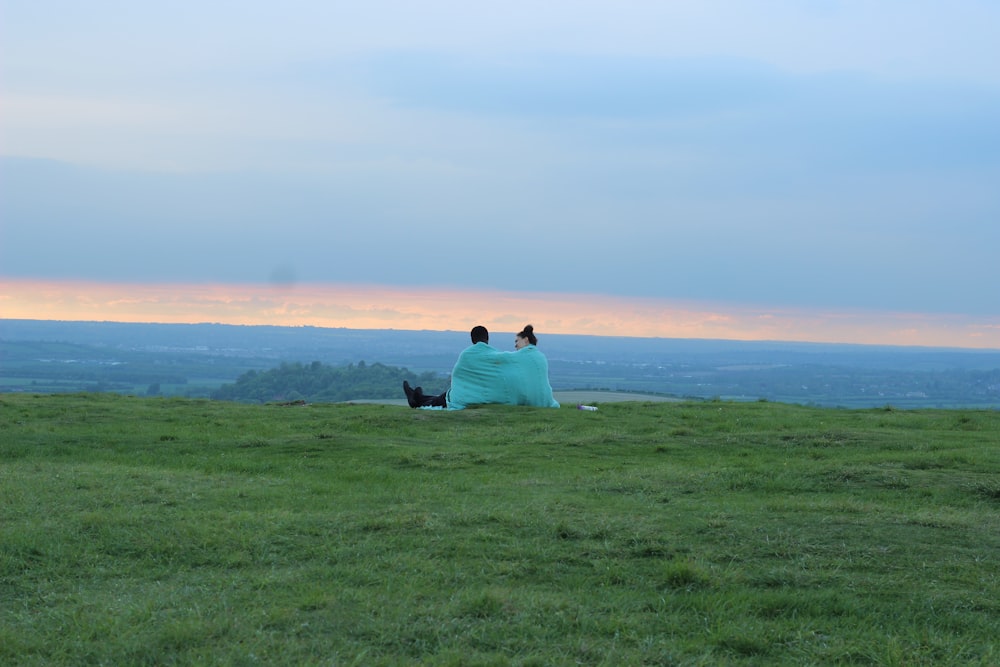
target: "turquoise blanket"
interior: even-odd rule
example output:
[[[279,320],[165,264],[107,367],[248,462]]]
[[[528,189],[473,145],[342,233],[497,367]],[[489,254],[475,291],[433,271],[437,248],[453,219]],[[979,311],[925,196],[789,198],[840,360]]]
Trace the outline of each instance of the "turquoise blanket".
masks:
[[[557,408],[561,405],[554,399],[548,377],[548,363],[544,355],[534,346],[529,345],[515,352],[500,351],[485,343],[476,343],[461,353],[452,371],[451,386],[447,393],[447,407],[451,410],[460,410],[470,405],[495,403],[502,404]]]

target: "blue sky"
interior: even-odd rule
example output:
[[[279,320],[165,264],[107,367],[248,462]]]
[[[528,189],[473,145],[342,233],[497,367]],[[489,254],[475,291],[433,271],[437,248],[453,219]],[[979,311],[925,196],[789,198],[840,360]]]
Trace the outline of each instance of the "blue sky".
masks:
[[[470,3],[448,2],[80,2],[0,0],[0,278],[163,283],[353,283],[677,299],[746,306],[956,314],[999,324],[996,257],[1000,243],[1000,4],[984,0],[943,2],[785,1]]]

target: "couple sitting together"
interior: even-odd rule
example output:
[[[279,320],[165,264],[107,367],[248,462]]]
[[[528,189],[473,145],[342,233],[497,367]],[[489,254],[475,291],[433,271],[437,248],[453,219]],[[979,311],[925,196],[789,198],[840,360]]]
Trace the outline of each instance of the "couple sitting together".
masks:
[[[471,331],[472,345],[461,353],[452,371],[450,388],[445,393],[434,396],[424,396],[421,387],[412,388],[406,380],[403,385],[410,407],[458,410],[477,404],[502,404],[559,408],[559,403],[554,399],[548,376],[547,358],[536,348],[537,340],[529,323],[515,338],[515,352],[503,352],[489,345],[489,333],[484,326],[476,326]]]

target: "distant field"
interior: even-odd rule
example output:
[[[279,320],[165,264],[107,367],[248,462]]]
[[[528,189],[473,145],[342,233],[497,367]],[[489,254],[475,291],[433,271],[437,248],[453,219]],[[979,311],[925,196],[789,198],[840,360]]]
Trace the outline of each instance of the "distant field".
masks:
[[[595,391],[582,390],[578,391],[570,391],[554,392],[555,398],[563,405],[575,405],[579,403],[607,403],[628,401],[649,402],[678,402],[682,399],[660,395],[640,393],[605,391]]]
[[[130,397],[113,394],[5,394],[0,406],[0,664],[29,665],[975,665],[1000,665],[1000,412],[966,410],[838,410],[768,403],[602,401],[598,412],[489,406],[454,412],[429,412],[392,405],[247,405],[220,401]]]

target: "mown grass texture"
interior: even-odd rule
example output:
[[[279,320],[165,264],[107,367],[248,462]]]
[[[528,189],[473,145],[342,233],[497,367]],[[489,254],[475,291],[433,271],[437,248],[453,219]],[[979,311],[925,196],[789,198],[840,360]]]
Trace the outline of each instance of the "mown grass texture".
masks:
[[[138,398],[104,394],[52,395],[7,394],[0,402],[0,663],[24,665],[130,664],[461,665],[712,665],[723,664],[996,665],[1000,656],[1000,413],[985,411],[838,410],[776,404],[715,402],[602,404],[597,412],[488,406],[452,413],[379,405],[252,406],[200,400]]]

